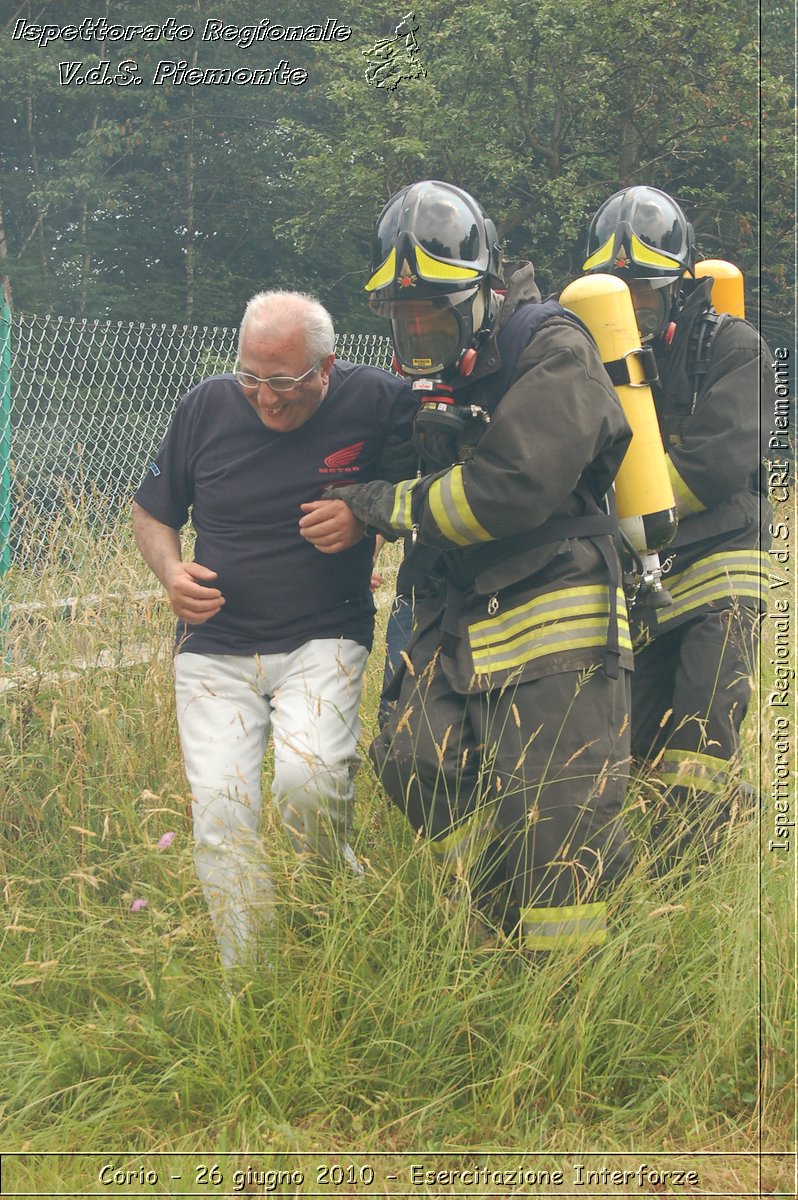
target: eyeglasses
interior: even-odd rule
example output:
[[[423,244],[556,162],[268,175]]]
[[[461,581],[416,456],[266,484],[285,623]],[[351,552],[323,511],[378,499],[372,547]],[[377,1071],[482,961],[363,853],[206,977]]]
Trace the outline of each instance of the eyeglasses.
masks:
[[[320,358],[313,366],[301,376],[297,378],[285,376],[276,376],[265,378],[261,378],[237,368],[234,373],[237,380],[244,389],[255,389],[264,384],[271,390],[275,392],[287,392],[300,387],[307,383],[320,368],[322,362]]]

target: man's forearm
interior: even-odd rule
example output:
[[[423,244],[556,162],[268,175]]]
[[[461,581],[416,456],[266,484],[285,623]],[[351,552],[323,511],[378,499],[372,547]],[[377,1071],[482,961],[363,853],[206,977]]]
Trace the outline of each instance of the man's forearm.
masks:
[[[160,522],[134,501],[133,512],[133,525],[134,533],[139,550],[147,564],[168,591],[170,570],[181,561],[180,538],[179,531]]]
[[[179,530],[162,524],[134,502],[133,525],[137,544],[144,559],[166,589],[170,603],[177,616],[192,624],[199,624],[211,619],[226,602],[220,590],[211,584],[218,577],[216,572],[196,562],[182,562]]]

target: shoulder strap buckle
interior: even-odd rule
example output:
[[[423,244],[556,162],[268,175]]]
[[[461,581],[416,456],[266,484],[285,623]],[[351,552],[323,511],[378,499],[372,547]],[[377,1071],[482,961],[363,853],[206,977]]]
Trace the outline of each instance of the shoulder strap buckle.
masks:
[[[659,377],[654,352],[651,346],[632,349],[620,358],[603,364],[614,386],[622,386],[639,387],[650,386],[658,381]],[[637,359],[643,371],[643,379],[633,381],[630,375],[628,361],[631,357]]]

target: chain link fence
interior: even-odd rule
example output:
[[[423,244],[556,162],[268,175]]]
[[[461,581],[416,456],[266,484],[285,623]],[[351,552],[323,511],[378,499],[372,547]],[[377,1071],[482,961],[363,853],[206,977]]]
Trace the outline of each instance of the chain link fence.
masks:
[[[122,521],[128,523],[131,497],[160,443],[179,399],[195,384],[208,376],[231,370],[236,358],[237,328],[102,322],[16,314],[4,323],[5,340],[10,343],[10,381],[0,423],[0,470],[8,482],[0,539],[0,561],[11,570],[13,601],[22,602],[37,573],[59,562],[66,572],[79,573],[86,560],[94,567],[103,561],[103,545],[112,548]],[[340,358],[389,368],[392,354],[390,339],[376,335],[341,334],[335,350]]]

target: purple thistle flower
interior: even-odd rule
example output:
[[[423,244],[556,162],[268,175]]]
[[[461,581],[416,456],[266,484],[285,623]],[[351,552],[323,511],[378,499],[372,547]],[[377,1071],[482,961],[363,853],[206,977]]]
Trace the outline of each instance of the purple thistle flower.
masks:
[[[130,908],[130,913],[137,913],[148,906],[148,900],[144,898],[139,898],[132,901]]]
[[[175,836],[175,831],[170,831],[163,834],[159,840],[157,845],[159,850],[165,850],[170,847]]]

